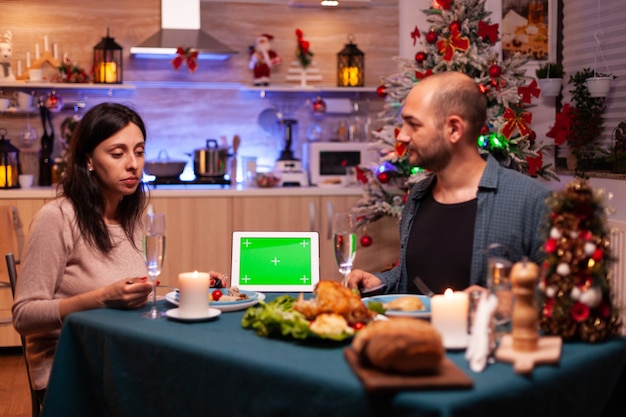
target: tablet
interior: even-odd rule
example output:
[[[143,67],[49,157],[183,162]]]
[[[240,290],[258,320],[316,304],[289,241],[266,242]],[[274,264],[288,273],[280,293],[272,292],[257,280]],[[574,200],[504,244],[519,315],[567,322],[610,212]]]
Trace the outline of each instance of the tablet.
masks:
[[[236,286],[244,290],[268,292],[312,292],[319,281],[319,236],[317,232],[280,232],[234,231],[232,240],[231,286]]]

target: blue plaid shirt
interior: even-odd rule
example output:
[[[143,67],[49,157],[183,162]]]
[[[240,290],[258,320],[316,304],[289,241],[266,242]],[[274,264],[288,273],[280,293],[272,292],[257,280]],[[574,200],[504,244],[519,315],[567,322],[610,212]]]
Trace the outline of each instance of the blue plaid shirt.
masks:
[[[471,268],[469,280],[471,284],[486,286],[487,270],[487,255],[484,250],[493,243],[504,245],[510,251],[511,261],[516,262],[526,257],[540,265],[544,257],[542,249],[545,239],[540,230],[545,221],[549,207],[547,201],[550,191],[545,185],[534,179],[513,170],[502,167],[490,154],[487,158],[487,163],[479,184],[477,195],[478,202],[473,243]],[[434,175],[429,177],[413,186],[403,211],[400,223],[400,255],[398,265],[389,271],[374,274],[386,285],[386,293],[406,293],[408,280],[406,268],[406,250],[414,217],[418,213],[420,201],[433,187],[435,180]],[[441,255],[441,262],[445,262],[446,257],[454,255],[447,253]],[[410,256],[419,256],[419,254],[410,254]]]

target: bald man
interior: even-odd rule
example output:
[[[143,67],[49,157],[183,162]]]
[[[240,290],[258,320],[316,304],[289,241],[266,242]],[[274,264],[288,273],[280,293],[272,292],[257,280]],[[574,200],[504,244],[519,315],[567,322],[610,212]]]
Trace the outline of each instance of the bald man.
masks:
[[[418,83],[408,94],[402,113],[403,125],[397,139],[407,145],[411,165],[428,169],[433,174],[412,187],[404,208],[400,225],[400,253],[398,265],[390,271],[372,274],[355,268],[348,277],[348,287],[366,289],[384,284],[383,293],[420,293],[412,279],[417,275],[436,293],[441,293],[447,288],[462,290],[472,286],[486,286],[487,260],[486,248],[494,243],[506,246],[513,262],[526,258],[541,264],[543,239],[539,232],[547,209],[548,188],[538,181],[513,170],[502,167],[491,155],[484,157],[478,150],[477,139],[486,121],[486,100],[473,79],[460,72],[444,72],[426,78]]]

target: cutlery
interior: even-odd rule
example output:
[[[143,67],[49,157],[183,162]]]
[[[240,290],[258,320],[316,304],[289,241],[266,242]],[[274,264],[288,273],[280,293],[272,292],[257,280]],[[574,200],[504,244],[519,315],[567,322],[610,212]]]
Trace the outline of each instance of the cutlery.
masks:
[[[433,292],[425,283],[419,276],[415,276],[413,280],[414,283],[421,292],[425,295],[429,297],[431,297],[435,294]]]

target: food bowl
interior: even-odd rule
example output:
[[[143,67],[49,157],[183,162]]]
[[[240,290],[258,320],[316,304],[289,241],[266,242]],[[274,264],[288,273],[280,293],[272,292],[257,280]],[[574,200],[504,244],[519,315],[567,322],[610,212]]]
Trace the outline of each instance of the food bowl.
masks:
[[[170,159],[169,156],[165,150],[161,150],[158,155],[158,159],[151,161],[146,161],[144,167],[145,173],[155,176],[158,178],[167,177],[177,177],[181,175],[184,170],[187,161]]]
[[[275,172],[256,172],[253,179],[255,185],[261,188],[270,188],[282,185],[281,184],[281,178],[279,174]]]

